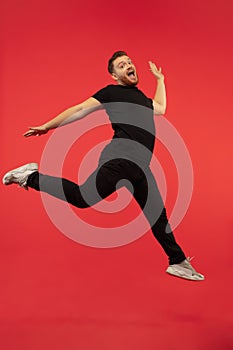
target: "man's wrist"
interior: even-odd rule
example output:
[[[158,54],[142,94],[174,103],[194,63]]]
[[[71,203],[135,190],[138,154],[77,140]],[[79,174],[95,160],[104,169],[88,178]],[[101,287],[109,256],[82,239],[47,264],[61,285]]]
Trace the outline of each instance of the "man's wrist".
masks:
[[[50,127],[49,127],[48,123],[49,125],[49,122],[42,125],[42,127],[43,127],[45,131],[48,131],[52,128]]]
[[[157,82],[164,82],[164,75],[163,77],[157,78]]]

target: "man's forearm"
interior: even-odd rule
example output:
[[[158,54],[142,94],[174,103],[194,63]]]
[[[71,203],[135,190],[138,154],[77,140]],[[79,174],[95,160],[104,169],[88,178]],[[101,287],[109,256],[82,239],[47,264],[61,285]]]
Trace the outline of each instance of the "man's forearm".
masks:
[[[159,104],[165,113],[166,107],[166,90],[164,80],[164,78],[161,78],[157,80],[157,86],[154,98],[154,102]]]
[[[63,112],[58,115],[54,118],[44,124],[44,127],[48,130],[54,129],[62,125],[68,124],[69,123],[75,120],[80,119],[78,115],[82,108],[78,106],[74,106],[67,109]],[[76,114],[76,119],[70,117],[75,114]]]
[[[52,119],[43,125],[46,129],[47,130],[53,129],[67,124],[83,118],[84,117],[96,110],[99,109],[103,108],[100,102],[94,98],[91,97],[79,104],[74,106],[67,109],[56,117]]]

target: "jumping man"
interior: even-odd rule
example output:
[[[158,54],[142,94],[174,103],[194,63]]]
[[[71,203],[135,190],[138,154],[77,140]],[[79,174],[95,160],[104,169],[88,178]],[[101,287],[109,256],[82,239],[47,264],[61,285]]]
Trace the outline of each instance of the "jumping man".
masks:
[[[101,153],[97,168],[81,186],[66,179],[47,175],[38,172],[38,163],[30,163],[10,171],[3,178],[3,184],[8,185],[15,183],[26,189],[32,188],[38,191],[42,191],[71,204],[79,208],[88,208],[116,191],[116,185],[120,180],[127,180],[125,183],[121,181],[121,186],[125,186],[133,195],[148,220],[153,234],[168,257],[169,265],[166,272],[175,276],[191,280],[199,281],[204,280],[204,276],[195,270],[181,248],[177,243],[168,221],[165,207],[156,182],[149,166],[153,152],[156,132],[154,121],[154,114],[164,115],[166,110],[166,92],[164,78],[161,68],[157,69],[156,65],[150,61],[150,70],[157,80],[157,86],[155,95],[153,99],[146,97],[144,93],[137,88],[138,78],[136,67],[125,51],[116,51],[108,61],[108,70],[115,83],[104,87],[82,103],[69,108],[43,125],[29,128],[23,136],[28,137],[46,134],[50,130],[78,120],[98,109],[105,109],[109,117],[114,133],[113,138]]]

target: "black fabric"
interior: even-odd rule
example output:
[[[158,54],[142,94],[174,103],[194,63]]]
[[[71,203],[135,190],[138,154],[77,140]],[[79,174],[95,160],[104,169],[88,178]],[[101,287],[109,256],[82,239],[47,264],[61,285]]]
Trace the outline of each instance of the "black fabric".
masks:
[[[120,157],[132,160],[141,165],[148,165],[151,159],[154,147],[155,139],[155,131],[153,105],[152,99],[145,96],[145,94],[136,87],[117,85],[108,85],[91,96],[98,100],[104,107],[110,119],[114,133],[113,139],[102,152],[101,157],[104,161]]]
[[[32,173],[28,178],[27,185],[35,190],[42,191],[69,203],[79,208],[87,208],[97,203],[111,194],[124,185],[133,195],[150,224],[154,236],[163,248],[169,259],[170,264],[179,263],[185,259],[185,255],[180,247],[177,243],[171,230],[167,217],[165,208],[155,180],[149,167],[143,170],[133,162],[122,159],[114,159],[98,166],[96,170],[92,173],[82,185],[78,185],[66,179],[56,177],[42,174],[37,172]]]

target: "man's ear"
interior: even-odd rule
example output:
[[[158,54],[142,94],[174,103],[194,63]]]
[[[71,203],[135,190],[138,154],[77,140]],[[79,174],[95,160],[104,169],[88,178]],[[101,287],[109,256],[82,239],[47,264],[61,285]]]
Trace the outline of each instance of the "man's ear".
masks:
[[[114,80],[117,81],[118,79],[117,75],[114,73],[111,74],[111,75]]]

